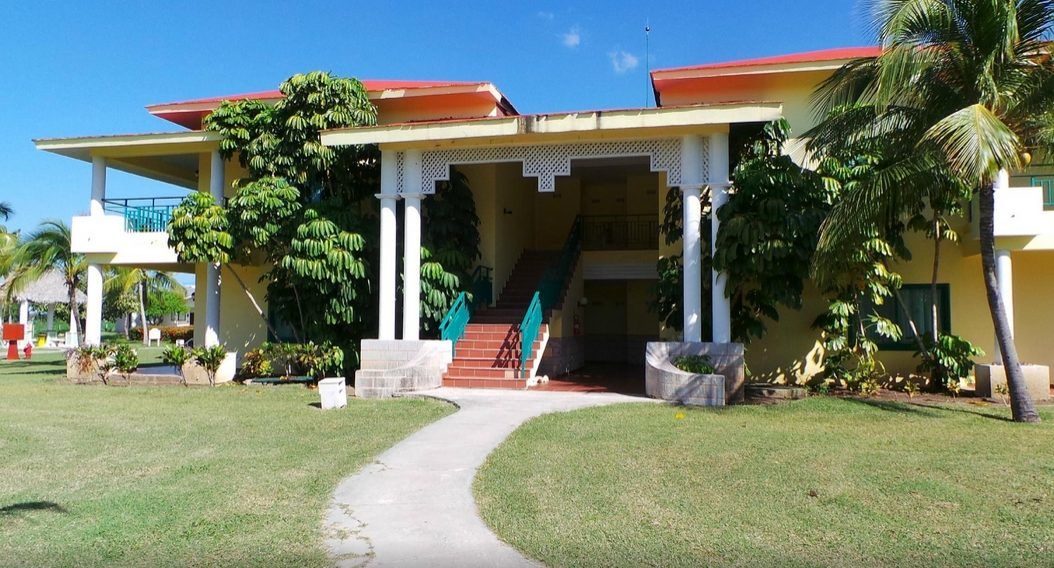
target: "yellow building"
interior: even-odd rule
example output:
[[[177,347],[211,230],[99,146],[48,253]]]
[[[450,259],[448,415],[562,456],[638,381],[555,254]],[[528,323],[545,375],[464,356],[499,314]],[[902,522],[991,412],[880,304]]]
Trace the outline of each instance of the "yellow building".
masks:
[[[730,344],[730,317],[722,275],[702,271],[699,230],[703,194],[712,194],[716,208],[726,200],[729,183],[729,138],[785,116],[798,136],[815,123],[808,99],[816,85],[846,61],[876,54],[876,48],[852,48],[654,71],[652,77],[658,108],[521,115],[491,83],[364,82],[378,108],[378,126],[324,132],[324,145],[378,144],[382,173],[377,205],[381,254],[376,284],[379,318],[377,338],[362,341],[362,368],[356,378],[358,393],[381,396],[400,390],[446,386],[527,388],[542,375],[554,376],[595,362],[642,366],[648,343],[665,339],[690,345]],[[93,163],[90,215],[73,219],[74,246],[89,259],[87,341],[100,341],[101,266],[120,263],[196,274],[196,343],[224,343],[232,353],[224,375],[232,376],[240,354],[264,340],[267,332],[259,313],[267,310],[259,267],[186,266],[167,248],[166,213],[176,200],[107,200],[104,175],[109,167],[222,197],[244,171],[219,159],[217,134],[201,131],[201,121],[224,97],[150,106],[150,112],[190,130],[176,133],[37,140],[38,148]],[[1054,271],[1054,172],[1049,164],[1011,175],[1007,187],[998,190],[996,230],[1006,299],[1016,304],[1015,330],[1022,361],[1054,365],[1045,329],[1054,304],[1043,289]],[[468,177],[481,223],[481,274],[489,274],[490,305],[472,312],[455,305],[441,340],[420,339],[419,281],[422,204],[454,168]],[[784,313],[765,338],[746,347],[745,365],[755,377],[799,381],[820,372],[819,335],[809,327],[823,304],[814,292],[800,312]],[[951,331],[989,349],[994,343],[981,277],[976,232],[966,225],[961,245],[945,245],[940,276]],[[684,252],[683,333],[673,338],[649,308],[661,254]],[[668,248],[657,233],[668,191],[683,193],[685,239]],[[909,287],[929,282],[930,246],[920,239],[912,241],[913,262],[899,268]],[[742,396],[742,355],[721,372],[727,380],[722,400]],[[712,330],[701,329],[702,278],[712,279]],[[884,359],[890,372],[907,373],[915,367],[909,352],[887,351]],[[403,302],[397,302],[397,242],[403,247]],[[269,92],[239,96],[275,100],[281,93]],[[794,139],[788,151],[801,158],[801,145]]]

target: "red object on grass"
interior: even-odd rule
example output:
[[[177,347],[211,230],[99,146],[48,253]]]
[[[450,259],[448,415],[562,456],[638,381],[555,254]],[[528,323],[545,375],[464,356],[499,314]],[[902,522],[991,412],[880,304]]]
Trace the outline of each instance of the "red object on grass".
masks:
[[[4,324],[2,330],[2,339],[9,342],[7,354],[7,360],[19,360],[17,345],[17,341],[24,339],[25,326],[21,324]]]
[[[32,353],[32,343],[28,341],[23,350],[25,357],[23,357],[27,360],[31,359]]]

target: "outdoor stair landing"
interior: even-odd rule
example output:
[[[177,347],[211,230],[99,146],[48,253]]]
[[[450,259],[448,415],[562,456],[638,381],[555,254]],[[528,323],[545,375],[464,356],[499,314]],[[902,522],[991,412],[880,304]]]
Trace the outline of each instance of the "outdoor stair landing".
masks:
[[[544,342],[548,335],[548,324],[543,322],[533,343],[531,360],[526,375],[520,368],[520,339],[519,325],[545,271],[557,261],[560,251],[525,251],[517,263],[494,307],[481,309],[473,315],[463,337],[455,346],[454,358],[443,377],[443,387],[526,389],[541,357]]]

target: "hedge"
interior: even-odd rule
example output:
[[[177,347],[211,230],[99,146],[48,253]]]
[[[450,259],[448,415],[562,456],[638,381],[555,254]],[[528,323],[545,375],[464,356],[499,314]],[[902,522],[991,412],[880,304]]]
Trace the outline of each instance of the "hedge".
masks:
[[[191,341],[193,338],[194,330],[194,326],[150,326],[150,330],[156,327],[161,330],[161,336],[162,340],[172,342],[178,340]],[[141,327],[135,327],[129,331],[129,338],[133,340],[142,340]]]

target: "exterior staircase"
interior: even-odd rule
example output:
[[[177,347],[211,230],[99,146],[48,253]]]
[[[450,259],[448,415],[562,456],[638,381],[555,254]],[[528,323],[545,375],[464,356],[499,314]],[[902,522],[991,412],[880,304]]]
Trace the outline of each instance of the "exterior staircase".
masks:
[[[559,259],[561,251],[525,251],[517,262],[494,307],[481,309],[473,315],[466,327],[463,337],[456,343],[454,357],[443,378],[443,385],[453,387],[525,389],[536,369],[548,337],[548,325],[543,322],[533,343],[532,358],[526,373],[520,368],[521,348],[520,323],[544,275]]]

